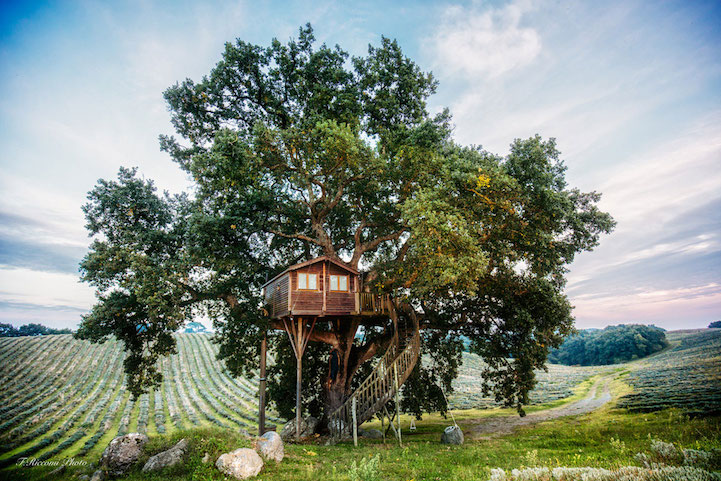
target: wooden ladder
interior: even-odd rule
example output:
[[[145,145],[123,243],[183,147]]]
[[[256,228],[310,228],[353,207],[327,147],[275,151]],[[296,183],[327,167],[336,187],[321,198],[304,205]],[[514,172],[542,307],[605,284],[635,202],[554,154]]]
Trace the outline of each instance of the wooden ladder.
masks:
[[[400,347],[400,340],[398,334],[398,319],[396,310],[392,299],[387,297],[388,311],[395,327],[394,339],[371,373],[341,406],[329,415],[329,426],[331,437],[331,442],[336,442],[347,436],[351,436],[362,423],[372,418],[375,414],[385,410],[385,405],[395,397],[397,402],[397,398],[400,388],[409,377],[419,358],[420,352],[420,339],[418,322],[416,317],[412,315],[413,321],[412,333],[405,342],[402,351]],[[400,431],[396,434],[400,438]]]

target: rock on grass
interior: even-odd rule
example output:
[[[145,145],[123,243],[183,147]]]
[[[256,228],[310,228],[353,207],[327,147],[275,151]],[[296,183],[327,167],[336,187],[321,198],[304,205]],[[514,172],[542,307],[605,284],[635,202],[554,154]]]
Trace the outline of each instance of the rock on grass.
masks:
[[[234,477],[241,480],[256,476],[259,474],[263,466],[263,461],[255,450],[247,448],[241,448],[234,451],[221,455],[216,462],[216,466],[223,474]]]

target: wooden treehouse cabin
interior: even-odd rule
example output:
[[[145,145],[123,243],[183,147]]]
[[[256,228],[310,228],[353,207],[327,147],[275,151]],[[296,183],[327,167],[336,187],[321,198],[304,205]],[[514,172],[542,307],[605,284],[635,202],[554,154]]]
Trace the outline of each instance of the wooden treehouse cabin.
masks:
[[[370,293],[362,292],[362,279],[359,272],[339,261],[326,256],[323,256],[291,266],[265,283],[262,287],[269,317],[276,319],[299,316],[310,317],[333,317],[359,315],[389,315],[389,296],[381,296]]]
[[[336,441],[352,434],[357,444],[357,427],[375,415],[389,420],[389,425],[400,442],[400,411],[390,415],[384,405],[395,397],[397,409],[399,389],[412,371],[418,359],[420,350],[420,339],[417,320],[413,317],[413,327],[404,329],[404,338],[399,337],[398,320],[394,303],[390,296],[363,292],[362,276],[358,271],[331,257],[321,256],[289,267],[262,285],[265,307],[264,313],[273,320],[280,320],[289,337],[297,362],[296,409],[296,437],[300,437],[302,357],[315,325],[319,319],[342,319],[357,316],[382,316],[393,320],[394,332],[393,341],[372,372],[338,409],[329,415],[329,426],[332,440]],[[261,346],[260,385],[260,432],[264,433],[265,407],[265,371],[266,343],[264,339]]]

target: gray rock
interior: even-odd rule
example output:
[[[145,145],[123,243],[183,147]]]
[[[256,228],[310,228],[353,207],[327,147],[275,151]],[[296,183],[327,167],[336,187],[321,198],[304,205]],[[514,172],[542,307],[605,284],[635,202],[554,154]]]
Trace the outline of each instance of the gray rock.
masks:
[[[269,431],[262,435],[256,442],[256,449],[261,456],[266,459],[271,459],[277,462],[281,462],[284,456],[284,446],[280,435],[273,431]]]
[[[216,466],[223,474],[231,476],[241,480],[257,476],[263,466],[263,460],[255,450],[247,448],[241,448],[231,452],[223,454],[216,460]]]
[[[137,433],[130,433],[113,439],[103,453],[100,459],[100,466],[106,468],[111,476],[120,476],[126,473],[131,466],[137,462],[142,453],[143,446],[148,442],[148,438],[145,434]]]
[[[150,457],[143,468],[143,472],[153,471],[162,469],[166,467],[172,466],[180,462],[187,451],[188,445],[188,441],[185,439],[181,439],[174,447]]]
[[[363,437],[371,439],[380,439],[384,436],[383,435],[381,431],[377,429],[369,429],[367,430],[361,430],[363,431],[358,433]]]
[[[450,444],[459,445],[463,444],[464,440],[464,436],[459,426],[449,426],[445,428],[443,433],[441,437],[441,443],[446,444]]]
[[[102,470],[96,470],[90,479],[90,481],[102,481],[104,480],[106,476],[104,471]]]
[[[67,466],[64,464],[47,474],[51,477],[56,476],[62,474],[66,470]]]
[[[79,475],[78,478],[79,481],[89,481],[90,477],[90,476],[86,474],[81,474],[83,475]]]
[[[312,416],[305,419],[301,419],[301,430],[300,434],[301,438],[307,437],[313,435],[316,431],[319,424],[319,420]],[[285,424],[281,431],[280,437],[285,441],[291,440],[295,438],[295,417],[294,419]]]

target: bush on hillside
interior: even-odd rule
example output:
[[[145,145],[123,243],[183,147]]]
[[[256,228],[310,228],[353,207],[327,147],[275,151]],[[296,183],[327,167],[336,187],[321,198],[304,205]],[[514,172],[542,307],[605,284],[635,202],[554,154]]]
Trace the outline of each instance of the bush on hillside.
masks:
[[[708,328],[721,328],[721,320],[717,321],[714,321],[709,324]]]
[[[655,326],[637,325],[620,325],[616,326],[610,326],[602,330],[582,330],[566,339],[560,348],[550,350],[549,362],[568,365],[605,365],[625,362],[644,357],[659,351],[668,346],[664,330]]]

